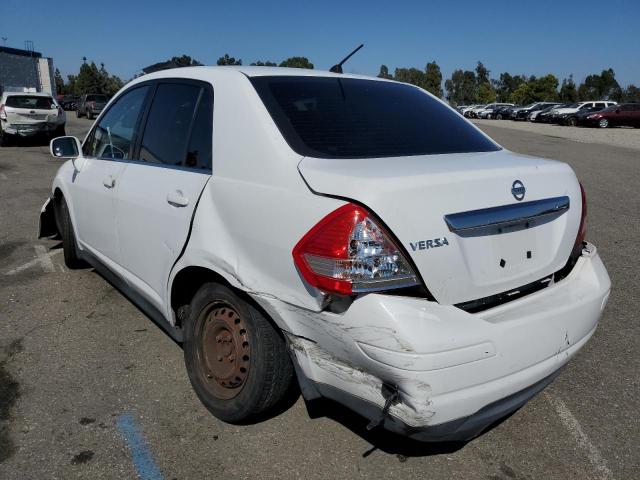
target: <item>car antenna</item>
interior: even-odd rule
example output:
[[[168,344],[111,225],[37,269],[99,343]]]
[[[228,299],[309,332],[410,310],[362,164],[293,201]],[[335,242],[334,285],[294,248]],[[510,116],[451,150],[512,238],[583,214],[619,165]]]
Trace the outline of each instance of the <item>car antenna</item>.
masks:
[[[365,45],[361,44],[342,60],[342,61],[335,65],[330,68],[330,72],[343,74],[341,73],[343,73],[342,65],[351,57],[357,52]]]

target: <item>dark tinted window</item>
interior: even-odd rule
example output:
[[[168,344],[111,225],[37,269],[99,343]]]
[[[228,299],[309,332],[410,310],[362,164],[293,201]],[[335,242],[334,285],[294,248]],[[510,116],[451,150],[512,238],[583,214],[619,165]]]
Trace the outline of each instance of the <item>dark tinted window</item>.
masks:
[[[23,96],[11,95],[6,98],[6,106],[8,107],[30,109],[48,109],[52,108],[54,104],[53,99],[49,97],[37,96]]]
[[[87,101],[91,102],[90,101],[102,103],[106,103],[108,99],[105,95],[100,95],[96,94],[94,95],[87,95],[86,100]]]
[[[129,159],[135,127],[150,86],[142,86],[129,91],[119,97],[116,101],[103,116],[83,149],[85,155],[101,158],[120,159]]]
[[[454,111],[413,86],[381,81],[326,77],[277,77],[253,77],[251,81],[289,145],[301,155],[325,158],[351,158],[382,157],[469,152],[495,151],[500,148],[484,136]]]
[[[140,153],[140,159],[144,161],[160,163],[171,165],[182,165],[186,155],[190,129],[201,87],[187,84],[159,84],[151,106],[143,135]]]
[[[189,167],[201,169],[211,170],[212,166],[212,139],[213,117],[213,98],[209,89],[204,89],[198,105],[187,152],[185,165]]]

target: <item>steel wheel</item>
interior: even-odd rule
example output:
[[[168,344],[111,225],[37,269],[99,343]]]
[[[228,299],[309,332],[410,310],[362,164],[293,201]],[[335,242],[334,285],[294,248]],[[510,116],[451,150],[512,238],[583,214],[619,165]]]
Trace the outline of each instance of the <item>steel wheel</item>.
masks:
[[[603,118],[599,120],[598,124],[600,128],[607,128],[609,125],[609,120],[605,118]]]
[[[251,349],[246,325],[234,307],[225,302],[219,302],[211,305],[200,317],[197,328],[200,333],[200,340],[197,350],[198,369],[204,386],[210,394],[217,398],[227,400],[235,397],[241,392],[249,372]]]

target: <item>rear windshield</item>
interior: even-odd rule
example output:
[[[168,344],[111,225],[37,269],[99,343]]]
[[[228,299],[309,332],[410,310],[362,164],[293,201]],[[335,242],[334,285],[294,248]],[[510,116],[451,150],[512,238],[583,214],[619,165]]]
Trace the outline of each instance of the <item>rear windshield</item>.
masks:
[[[107,97],[104,95],[87,95],[87,99],[85,100],[90,101],[106,103],[107,101]]]
[[[48,97],[36,96],[18,96],[12,95],[7,97],[6,102],[7,107],[30,109],[48,109],[52,108],[53,104],[53,99]]]
[[[301,155],[322,158],[352,158],[385,157],[495,151],[501,149],[476,129],[456,112],[413,86],[381,81],[330,77],[267,76],[250,79],[282,134],[294,151]]]

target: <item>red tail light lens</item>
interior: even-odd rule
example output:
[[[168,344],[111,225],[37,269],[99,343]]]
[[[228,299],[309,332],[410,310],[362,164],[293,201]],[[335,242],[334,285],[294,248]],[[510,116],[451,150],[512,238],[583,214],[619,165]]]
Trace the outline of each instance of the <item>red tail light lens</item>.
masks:
[[[378,291],[418,285],[419,281],[406,259],[387,233],[364,208],[353,204],[347,204],[330,213],[309,231],[298,243],[293,250],[294,261],[300,272],[309,284],[326,292],[347,295],[356,293]]]
[[[58,115],[62,115],[63,111],[63,110],[59,105],[57,108]]]
[[[0,119],[5,120],[7,119],[6,111],[5,110],[5,106],[4,104],[0,104]]]
[[[587,206],[586,195],[583,187],[580,182],[581,197],[582,199],[581,204],[582,202],[581,218],[577,236],[576,241],[574,246],[574,250],[582,248],[582,244],[585,240],[586,235],[587,219]]]

